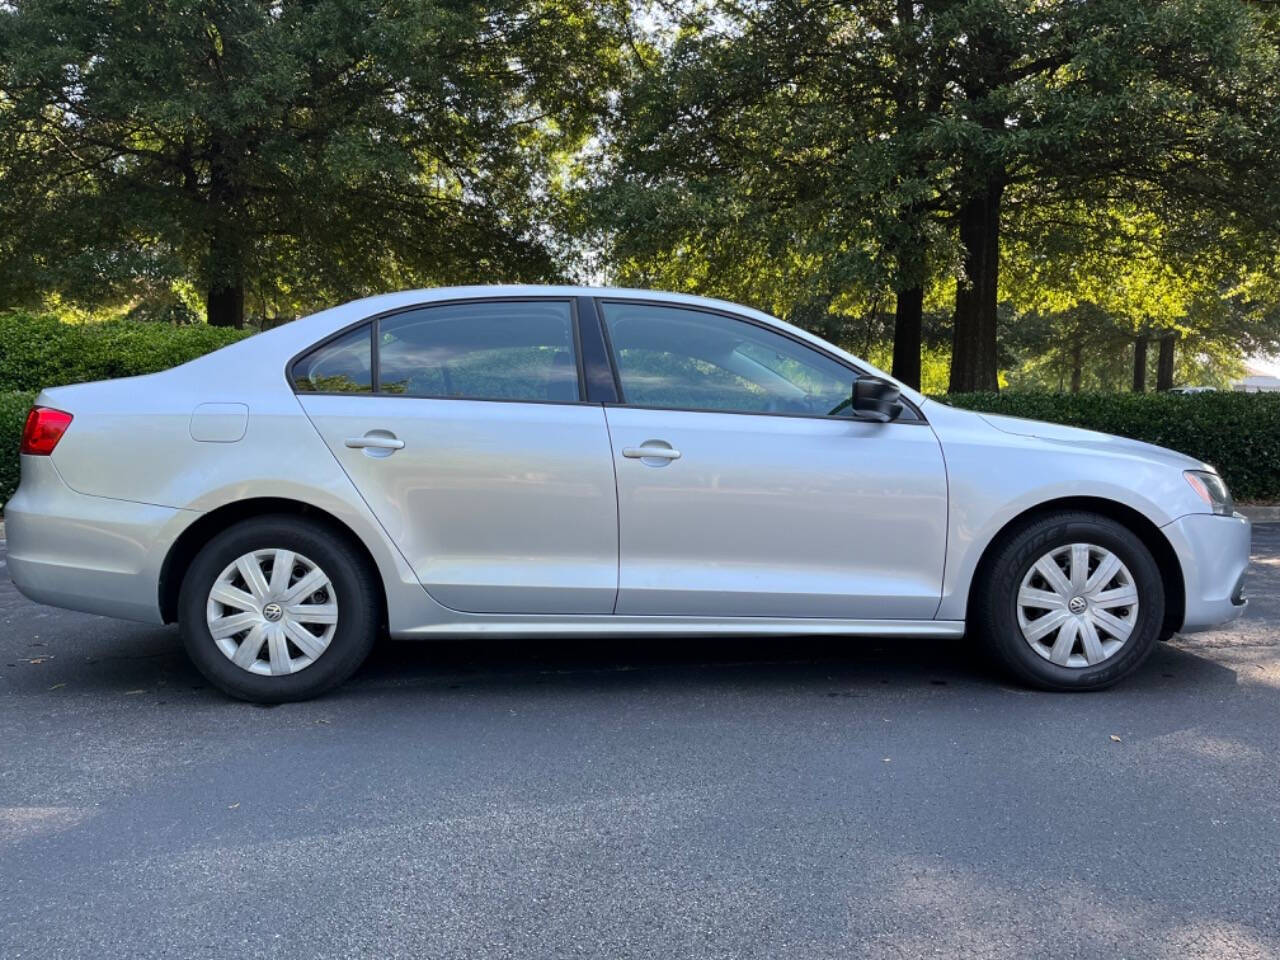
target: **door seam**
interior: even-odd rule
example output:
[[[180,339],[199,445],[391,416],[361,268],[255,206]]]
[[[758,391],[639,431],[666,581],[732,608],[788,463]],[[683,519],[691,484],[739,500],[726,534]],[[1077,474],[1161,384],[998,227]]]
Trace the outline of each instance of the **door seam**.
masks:
[[[616,611],[619,600],[621,587],[621,534],[620,511],[620,493],[618,482],[617,460],[606,406],[603,402],[600,406],[602,415],[606,428],[606,434],[610,449],[610,463],[613,471],[615,490],[615,515],[617,552],[616,559],[616,579],[614,603],[610,615],[616,615]]]
[[[936,431],[929,424],[929,428],[933,433],[937,443],[942,463],[945,495],[943,551],[941,577],[939,585],[939,600],[932,619],[936,621],[946,596],[947,572],[950,559],[950,553],[951,530],[950,526],[952,507],[950,485],[950,473],[944,445]]]

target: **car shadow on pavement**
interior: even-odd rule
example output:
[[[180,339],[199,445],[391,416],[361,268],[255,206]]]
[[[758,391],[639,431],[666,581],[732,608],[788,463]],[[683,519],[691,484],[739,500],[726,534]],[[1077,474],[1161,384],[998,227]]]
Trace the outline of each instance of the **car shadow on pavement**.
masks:
[[[659,686],[710,689],[728,686],[801,692],[807,687],[848,695],[884,688],[975,686],[1030,693],[1003,675],[970,639],[931,639],[799,637],[773,638],[593,638],[575,637],[510,640],[410,641],[381,640],[364,666],[342,686],[324,698],[354,699],[397,692],[413,696],[434,690],[543,688],[604,689]],[[45,633],[43,639],[4,650],[2,692],[117,696],[161,695],[169,703],[195,698],[223,699],[189,663],[175,628],[147,628],[96,618],[85,618],[101,630],[75,630],[76,639]],[[1184,646],[1160,644],[1146,665],[1116,688],[1131,693],[1236,685],[1235,671],[1216,661],[1208,649],[1203,656]]]
[[[519,687],[524,686],[604,687],[665,685],[680,686],[797,687],[811,684],[825,689],[837,681],[842,691],[891,687],[987,686],[1036,693],[1018,685],[987,660],[977,643],[969,639],[829,638],[680,638],[665,639],[605,638],[440,641],[436,642],[384,641],[348,685],[347,696],[369,689],[477,686]],[[1132,692],[1186,687],[1234,686],[1236,673],[1211,659],[1162,643],[1145,665],[1118,687]]]

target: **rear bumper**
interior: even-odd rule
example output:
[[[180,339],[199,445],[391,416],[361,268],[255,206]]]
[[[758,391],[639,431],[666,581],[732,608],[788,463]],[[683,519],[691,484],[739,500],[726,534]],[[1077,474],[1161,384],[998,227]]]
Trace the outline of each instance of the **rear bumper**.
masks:
[[[189,523],[200,515],[196,512],[77,493],[65,485],[49,457],[23,456],[23,483],[4,509],[9,574],[18,590],[36,602],[103,615],[162,624],[158,589],[160,568],[168,546]]]
[[[1248,519],[1238,514],[1228,517],[1206,514],[1194,514],[1182,517],[1162,528],[1178,557],[1182,570],[1186,595],[1185,617],[1180,631],[1187,632],[1209,629],[1240,617],[1248,606],[1243,594],[1244,576],[1249,564],[1252,528]]]

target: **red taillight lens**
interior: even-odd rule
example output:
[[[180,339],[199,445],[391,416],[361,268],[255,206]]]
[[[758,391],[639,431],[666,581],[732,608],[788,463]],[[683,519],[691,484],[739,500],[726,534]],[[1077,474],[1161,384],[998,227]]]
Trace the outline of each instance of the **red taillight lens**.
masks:
[[[20,452],[27,455],[50,455],[57,445],[73,418],[71,414],[55,409],[36,406],[29,411],[25,423],[22,438]]]

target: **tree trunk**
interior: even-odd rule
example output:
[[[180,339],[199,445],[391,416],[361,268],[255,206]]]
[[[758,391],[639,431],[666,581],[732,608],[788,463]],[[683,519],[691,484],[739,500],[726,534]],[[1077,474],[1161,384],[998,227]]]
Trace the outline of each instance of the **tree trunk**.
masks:
[[[206,320],[212,326],[243,328],[245,308],[244,249],[234,224],[220,219],[211,226],[209,233],[209,277],[206,298]]]
[[[1159,348],[1157,368],[1156,391],[1166,391],[1173,387],[1176,334],[1172,333],[1165,333],[1159,339]]]
[[[1080,393],[1082,382],[1082,343],[1076,342],[1073,347],[1072,352],[1071,384],[1070,391],[1073,395]]]
[[[891,373],[896,379],[918,390],[921,383],[922,315],[924,290],[917,286],[908,290],[898,291],[896,299],[893,357]]]
[[[895,378],[917,390],[921,385],[922,320],[924,291],[928,270],[927,254],[928,242],[924,227],[929,215],[921,202],[908,202],[898,214],[905,241],[900,241],[896,254],[897,265],[895,321],[892,372]],[[896,123],[899,136],[909,142],[924,126],[936,108],[933,91],[927,91],[923,108],[920,99],[920,82],[923,71],[917,67],[921,60],[919,33],[915,30],[917,0],[896,0],[898,26],[895,56],[902,68],[898,70],[895,93]],[[923,156],[917,155],[914,162],[916,178],[921,181],[929,180]],[[905,164],[902,170],[911,170],[911,164]]]
[[[1148,336],[1142,335],[1135,338],[1134,343],[1134,359],[1132,391],[1136,393],[1141,393],[1145,392],[1148,345]]]
[[[206,319],[210,326],[243,328],[245,316],[245,290],[243,281],[230,283],[218,283],[211,285],[206,297]]]
[[[234,214],[240,207],[233,157],[237,154],[220,139],[215,139],[210,146],[210,178],[208,204],[211,215],[208,231],[209,254],[208,259],[208,288],[206,296],[206,320],[212,326],[243,328],[245,318],[245,245]]]
[[[998,386],[996,320],[999,258],[999,233],[1003,184],[992,180],[985,190],[966,200],[959,213],[959,237],[964,250],[965,282],[958,284],[956,293],[949,392],[996,391]]]

